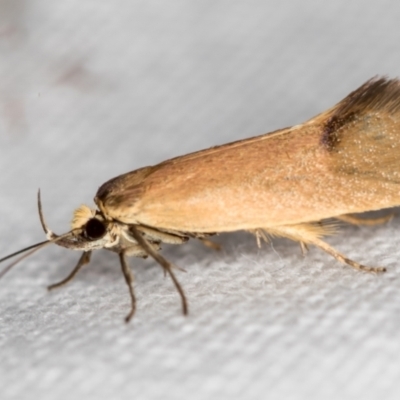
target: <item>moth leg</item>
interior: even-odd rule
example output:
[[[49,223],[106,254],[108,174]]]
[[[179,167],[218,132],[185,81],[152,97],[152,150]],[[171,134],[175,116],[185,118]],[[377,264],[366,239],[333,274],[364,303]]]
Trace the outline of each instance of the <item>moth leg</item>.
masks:
[[[262,240],[266,243],[270,242],[264,230],[259,228],[258,229],[250,230],[248,231],[256,237],[257,247],[260,248],[261,248],[261,240]]]
[[[307,253],[309,249],[306,243],[305,243],[301,241],[300,240],[300,245],[302,253],[302,254],[304,257]]]
[[[386,268],[382,267],[369,267],[356,262],[346,257],[342,254],[330,246],[325,242],[317,238],[312,242],[309,243],[320,248],[338,260],[339,262],[350,265],[352,267],[358,270],[377,273],[386,271]]]
[[[267,230],[262,229],[258,228],[258,229],[248,231],[251,233],[256,236],[257,247],[261,249],[261,241],[262,239],[265,243],[269,243],[269,239],[266,233]],[[301,249],[302,255],[305,256],[308,250],[308,247],[306,243],[302,241],[299,241]]]
[[[343,215],[336,217],[335,218],[350,224],[358,225],[371,226],[382,224],[386,223],[393,219],[393,217],[396,215],[393,213],[383,217],[373,218],[361,218],[348,214]]]
[[[161,241],[161,242],[165,243],[174,244],[181,244],[185,242],[189,239],[189,237],[185,235],[174,234],[169,232],[165,232],[143,226],[137,226],[137,230],[138,230],[146,235],[147,239],[156,241],[157,242]]]
[[[48,286],[48,290],[52,290],[56,288],[58,288],[66,284],[73,279],[82,267],[90,262],[91,255],[92,251],[87,251],[89,252],[83,252],[83,253],[78,261],[78,262],[74,268],[68,276],[62,280],[54,284]]]
[[[156,261],[161,265],[164,270],[171,278],[181,298],[183,315],[188,315],[188,307],[186,297],[182,288],[179,282],[175,276],[173,272],[174,265],[165,259],[161,254],[154,250],[146,239],[142,235],[135,226],[131,226],[131,231],[132,235],[139,245]]]
[[[191,233],[187,233],[186,236],[195,239],[197,239],[202,242],[202,244],[214,250],[219,251],[222,249],[221,245],[210,240],[205,237],[208,236],[215,235],[213,234]]]
[[[214,250],[219,251],[221,250],[221,245],[205,238],[198,238],[202,243],[204,245]]]
[[[136,309],[136,298],[134,292],[133,286],[134,278],[133,274],[128,265],[126,261],[126,257],[124,252],[120,252],[119,255],[122,270],[126,283],[128,287],[131,300],[131,309],[129,313],[125,318],[125,322],[128,323],[135,313]]]
[[[377,273],[386,271],[386,269],[382,267],[369,267],[356,262],[346,257],[319,238],[331,233],[330,228],[332,227],[320,225],[313,223],[303,223],[305,224],[289,225],[269,228],[265,229],[269,234],[277,236],[286,237],[292,240],[302,242],[305,244],[315,245],[329,254],[342,263],[347,264],[358,270]]]

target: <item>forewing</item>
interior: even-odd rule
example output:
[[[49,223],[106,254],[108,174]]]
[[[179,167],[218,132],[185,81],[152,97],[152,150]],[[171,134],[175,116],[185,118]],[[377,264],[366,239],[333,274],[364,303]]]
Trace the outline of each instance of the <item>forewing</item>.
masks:
[[[400,205],[399,175],[400,167],[400,85],[398,80],[372,79],[352,93],[334,107],[303,124],[269,134],[205,150],[180,157],[115,178],[101,187],[96,197],[109,217],[128,223],[137,223],[167,230],[186,232],[215,232],[285,225],[319,220],[340,215]]]

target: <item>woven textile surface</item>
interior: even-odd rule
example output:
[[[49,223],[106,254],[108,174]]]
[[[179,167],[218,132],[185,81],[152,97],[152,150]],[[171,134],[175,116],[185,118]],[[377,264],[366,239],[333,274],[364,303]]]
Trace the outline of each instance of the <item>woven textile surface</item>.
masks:
[[[122,173],[189,152],[300,123],[331,106],[374,75],[400,76],[400,3],[393,0],[371,1],[227,1],[99,1],[0,0],[0,256],[45,239],[37,217],[36,194],[40,186],[47,223],[57,233],[67,232],[73,210],[83,202],[90,205],[99,185]],[[169,278],[164,278],[161,268],[152,260],[130,259],[138,302],[136,317],[127,326],[122,320],[129,310],[128,292],[120,270],[118,256],[101,250],[68,286],[48,293],[45,286],[65,278],[80,255],[53,245],[24,260],[0,280],[0,399],[220,399],[398,399],[400,395],[400,297],[399,216],[388,224],[371,227],[341,225],[338,234],[326,240],[349,257],[367,265],[388,267],[385,275],[363,274],[341,264],[315,247],[303,256],[297,243],[278,238],[258,249],[254,237],[246,233],[224,234],[214,240],[223,246],[219,253],[193,240],[183,246],[163,246],[163,255],[188,272],[176,272],[189,300],[190,316],[182,317],[179,298]]]

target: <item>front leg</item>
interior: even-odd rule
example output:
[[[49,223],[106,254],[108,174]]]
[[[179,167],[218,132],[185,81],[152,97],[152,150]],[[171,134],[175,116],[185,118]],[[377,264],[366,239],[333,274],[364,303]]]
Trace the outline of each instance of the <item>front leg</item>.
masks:
[[[130,296],[131,300],[131,309],[128,315],[126,316],[125,321],[128,323],[135,313],[136,309],[136,298],[134,292],[133,286],[134,278],[133,274],[128,265],[126,261],[126,257],[124,252],[120,252],[119,255],[122,270],[126,283],[128,286]]]
[[[52,290],[56,288],[58,288],[66,284],[73,279],[82,267],[90,262],[91,255],[92,251],[87,251],[89,252],[83,252],[78,262],[74,268],[68,276],[62,280],[54,284],[48,286],[48,290]]]

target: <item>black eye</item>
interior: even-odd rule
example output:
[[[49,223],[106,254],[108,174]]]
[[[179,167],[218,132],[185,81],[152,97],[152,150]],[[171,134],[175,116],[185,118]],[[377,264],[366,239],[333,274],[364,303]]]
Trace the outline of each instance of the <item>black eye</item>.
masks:
[[[106,227],[104,223],[95,218],[91,218],[87,223],[85,227],[85,231],[86,235],[89,239],[94,240],[98,239],[104,236],[106,232]]]

